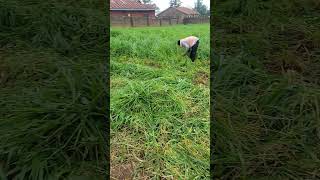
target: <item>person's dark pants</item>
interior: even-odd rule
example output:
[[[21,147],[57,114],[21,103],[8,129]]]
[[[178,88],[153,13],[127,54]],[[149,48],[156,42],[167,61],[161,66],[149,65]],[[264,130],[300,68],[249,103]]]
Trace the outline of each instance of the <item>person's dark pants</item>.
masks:
[[[193,63],[195,61],[197,53],[197,51],[199,44],[199,40],[188,50],[190,51],[190,55],[189,56]]]

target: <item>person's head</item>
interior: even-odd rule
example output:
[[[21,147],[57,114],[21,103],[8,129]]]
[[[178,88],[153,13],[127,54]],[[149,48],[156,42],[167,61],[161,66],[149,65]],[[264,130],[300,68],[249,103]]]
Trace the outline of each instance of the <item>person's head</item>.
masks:
[[[180,40],[178,40],[177,44],[180,46]]]

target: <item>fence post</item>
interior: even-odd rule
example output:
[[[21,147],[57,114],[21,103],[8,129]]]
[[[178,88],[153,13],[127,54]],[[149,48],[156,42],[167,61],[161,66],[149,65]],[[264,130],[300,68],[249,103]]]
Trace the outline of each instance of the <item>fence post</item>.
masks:
[[[146,19],[147,19],[147,26],[150,26],[149,17],[148,15]]]
[[[170,16],[169,20],[169,24],[172,25],[171,18]]]
[[[162,19],[160,17],[159,21],[160,19],[160,26],[162,26]]]
[[[130,15],[130,19],[131,27],[133,27],[134,26],[133,19],[132,15],[131,17]]]

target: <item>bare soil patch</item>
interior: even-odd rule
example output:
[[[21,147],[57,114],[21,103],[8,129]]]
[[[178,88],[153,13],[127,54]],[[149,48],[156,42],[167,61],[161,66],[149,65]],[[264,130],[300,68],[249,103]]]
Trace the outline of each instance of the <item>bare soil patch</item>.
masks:
[[[197,72],[193,80],[194,85],[195,84],[199,84],[208,85],[209,83],[209,77],[207,73],[202,71],[198,72]]]
[[[127,163],[123,164],[118,164],[112,167],[111,168],[111,176],[110,174],[111,179],[116,180],[129,180],[133,179],[134,166],[133,163]]]

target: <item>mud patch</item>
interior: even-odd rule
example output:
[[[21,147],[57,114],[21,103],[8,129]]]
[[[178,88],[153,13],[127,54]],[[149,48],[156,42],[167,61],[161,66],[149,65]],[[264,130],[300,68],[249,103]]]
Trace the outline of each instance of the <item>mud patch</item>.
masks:
[[[111,165],[110,179],[115,180],[129,180],[133,179],[134,171],[134,164],[132,163],[125,163],[127,164],[123,164],[112,166]]]
[[[139,162],[137,162],[131,161],[131,162],[120,164],[111,164],[110,177],[111,180],[129,180],[138,179],[145,180],[150,179],[150,175],[152,174],[148,173],[146,169],[142,167],[139,167]]]
[[[199,84],[208,85],[209,83],[209,77],[207,73],[202,71],[198,72],[197,72],[193,80],[194,85],[195,84]]]
[[[112,132],[110,155],[110,179],[115,180],[115,179],[120,180],[143,179],[150,179],[150,174],[145,168],[145,153],[141,146],[140,148],[137,144],[143,144],[143,142],[137,141],[131,137],[129,128],[123,128],[123,130],[114,134]],[[119,143],[124,141],[126,143]]]

